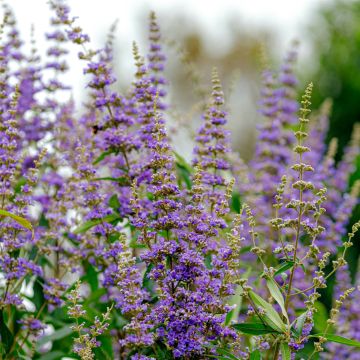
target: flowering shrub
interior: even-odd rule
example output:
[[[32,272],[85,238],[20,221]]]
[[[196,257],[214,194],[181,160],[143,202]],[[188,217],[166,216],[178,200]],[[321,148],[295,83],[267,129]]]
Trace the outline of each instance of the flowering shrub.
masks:
[[[347,235],[349,218],[358,201],[360,184],[356,181],[349,190],[349,177],[354,172],[360,144],[360,127],[356,128],[340,162],[335,163],[336,139],[327,148],[324,142],[330,108],[328,101],[315,115],[310,115],[312,84],[308,85],[298,106],[296,99],[294,67],[296,48],[290,51],[279,72],[264,70],[261,109],[265,119],[260,128],[254,158],[247,165],[231,149],[222,89],[216,70],[212,73],[212,93],[196,135],[192,162],[188,163],[172,149],[171,134],[166,131],[167,83],[163,76],[165,62],[158,25],[154,13],[150,17],[150,50],[145,60],[135,43],[133,48],[136,70],[133,83],[125,94],[118,93],[112,65],[112,34],[102,50],[91,50],[89,38],[78,25],[65,3],[51,3],[54,15],[51,21],[54,30],[46,35],[49,42],[47,63],[41,62],[34,46],[29,56],[23,51],[12,12],[6,7],[2,25],[0,87],[1,250],[0,254],[1,284],[0,317],[1,359],[173,359],[335,359],[360,359],[360,293],[353,286],[345,257],[360,223],[355,223]],[[79,57],[84,63],[84,72],[88,80],[88,102],[80,112],[68,95],[71,87],[61,82],[61,76],[68,68],[66,43],[80,45]],[[336,272],[332,309],[328,314],[320,296]]]

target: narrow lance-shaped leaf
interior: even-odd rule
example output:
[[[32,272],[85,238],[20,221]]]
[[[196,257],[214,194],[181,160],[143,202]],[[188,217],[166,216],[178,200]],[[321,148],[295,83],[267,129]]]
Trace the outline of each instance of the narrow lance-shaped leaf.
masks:
[[[327,341],[333,342],[355,347],[360,348],[360,342],[355,340],[349,339],[338,335],[332,334],[328,334],[320,333],[318,334],[310,335],[310,337],[314,337],[318,338],[319,337],[323,337],[327,339]]]
[[[256,350],[252,352],[250,356],[250,360],[261,360],[261,354],[259,350]]]
[[[268,325],[261,323],[241,323],[237,324],[234,324],[230,326],[243,333],[253,335],[261,335],[271,333],[276,333],[278,332]]]
[[[285,332],[286,330],[286,326],[281,319],[279,314],[275,311],[271,304],[270,304],[263,299],[258,295],[252,291],[250,291],[250,297],[256,306],[261,307],[264,311],[264,315],[263,313],[262,317],[267,324],[275,330],[279,332]]]
[[[293,267],[294,263],[293,261],[287,261],[282,264],[281,264],[279,268],[275,271],[274,276],[278,275],[284,272]]]
[[[229,312],[226,317],[225,323],[226,325],[231,324],[232,321],[238,319],[241,308],[242,300],[242,287],[238,286],[235,291],[234,295],[229,299],[229,305],[235,305],[236,307]],[[251,272],[251,267],[248,267],[247,271],[241,277],[247,279],[249,276]]]
[[[269,290],[271,295],[279,305],[285,318],[286,318],[288,322],[289,324],[289,320],[288,315],[286,310],[283,296],[277,284],[274,280],[274,279],[269,277],[269,278],[266,279],[267,286]]]
[[[235,360],[240,360],[229,351],[225,349],[218,348],[217,351],[218,354],[223,355],[228,359]]]
[[[283,341],[280,345],[280,348],[282,360],[291,360],[291,352],[290,348],[288,344],[284,342]]]
[[[34,235],[33,228],[31,223],[26,219],[22,217],[11,213],[5,210],[1,209],[0,210],[0,216],[4,216],[12,218],[15,221],[23,227],[31,231],[32,235],[33,237]]]
[[[102,161],[103,160],[109,155],[117,152],[113,150],[109,150],[107,151],[106,151],[101,154],[100,155],[93,163],[93,165],[95,165]]]
[[[4,319],[3,312],[4,311],[0,311],[0,330],[1,342],[7,352],[9,351],[14,340],[14,336],[13,335],[7,326]]]
[[[76,234],[84,233],[85,232],[91,228],[102,223],[103,222],[111,222],[120,218],[117,216],[119,215],[113,214],[107,216],[102,219],[91,220],[86,222],[77,228],[75,229],[73,233]]]
[[[293,325],[294,323],[294,328],[298,336],[302,333],[302,331],[305,321],[307,315],[307,311],[304,312],[294,320]]]

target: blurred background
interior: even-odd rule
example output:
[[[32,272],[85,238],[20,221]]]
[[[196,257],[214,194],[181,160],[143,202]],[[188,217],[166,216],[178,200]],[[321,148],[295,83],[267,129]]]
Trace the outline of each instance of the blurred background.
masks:
[[[111,24],[118,20],[115,45],[115,65],[120,87],[124,89],[130,84],[135,69],[131,50],[134,39],[138,44],[143,55],[147,50],[148,15],[151,9],[156,12],[163,36],[165,51],[168,57],[166,75],[169,81],[170,116],[176,123],[180,133],[176,144],[185,155],[190,155],[191,148],[187,142],[188,137],[180,134],[196,127],[200,117],[202,103],[209,95],[210,74],[213,66],[218,68],[224,87],[233,137],[233,145],[245,160],[251,158],[256,134],[255,125],[261,121],[257,108],[260,85],[260,74],[264,52],[271,67],[277,68],[293,40],[300,42],[297,70],[300,93],[308,82],[313,81],[314,85],[313,107],[317,108],[327,98],[333,98],[333,109],[328,141],[334,136],[338,138],[340,147],[339,155],[349,139],[354,123],[360,120],[360,1],[344,0],[303,0],[299,1],[279,0],[224,0],[220,1],[198,0],[100,0],[68,0],[74,15],[79,17],[79,23],[91,37],[93,48],[103,47]],[[8,0],[16,14],[22,38],[30,40],[30,30],[33,23],[35,27],[35,38],[40,50],[45,48],[44,33],[49,30],[49,8],[46,0]],[[80,103],[84,98],[84,80],[82,76],[82,64],[77,60],[75,49],[70,58],[71,69],[66,79],[74,86],[74,98]],[[351,266],[354,271],[359,251],[359,246],[350,254],[353,259]],[[353,176],[352,181],[359,177],[359,171]],[[359,206],[354,217],[359,218]]]
[[[257,104],[260,85],[261,59],[260,53],[265,53],[270,66],[277,67],[294,38],[300,41],[298,71],[303,80],[299,87],[303,88],[305,82],[319,78],[319,63],[327,61],[327,66],[331,68],[331,62],[326,57],[331,47],[332,38],[324,38],[327,32],[323,24],[333,22],[325,12],[336,14],[337,3],[327,0],[304,0],[298,1],[276,0],[224,0],[220,1],[192,0],[155,0],[151,1],[139,0],[69,0],[73,15],[79,17],[79,24],[90,36],[94,48],[102,47],[110,27],[117,20],[115,51],[115,63],[120,87],[126,88],[129,84],[135,69],[132,54],[132,42],[137,41],[143,54],[147,52],[148,13],[152,10],[156,11],[162,31],[165,50],[168,57],[167,74],[172,116],[181,123],[188,122],[195,123],[199,117],[201,108],[200,104],[208,97],[211,69],[214,65],[218,68],[224,87],[227,103],[230,113],[230,125],[233,131],[233,143],[245,159],[251,157],[255,136],[255,124],[261,121],[257,111]],[[50,11],[46,0],[11,0],[7,1],[15,11],[22,37],[29,40],[31,25],[35,26],[35,39],[40,50],[46,48],[44,34],[49,28]],[[75,47],[67,80],[74,86],[74,98],[80,102],[84,95],[83,87],[82,64],[76,59]],[[318,91],[317,102],[330,95],[332,84],[325,84],[327,79],[320,79],[325,91]],[[182,147],[185,137],[180,136],[179,141]],[[342,21],[347,23],[350,12]],[[344,135],[348,138],[351,125]],[[351,7],[349,0],[344,6]],[[349,37],[353,30],[349,28]]]
[[[261,120],[256,109],[260,85],[259,76],[261,69],[261,53],[265,52],[271,67],[277,67],[293,40],[300,41],[299,58],[297,69],[300,79],[299,90],[312,80],[315,85],[314,103],[317,107],[325,98],[330,97],[335,101],[329,138],[336,135],[342,148],[349,138],[353,122],[358,120],[360,113],[359,95],[360,91],[360,1],[308,0],[295,1],[279,0],[226,0],[218,1],[196,0],[101,0],[68,0],[74,15],[79,17],[79,23],[90,36],[94,48],[101,47],[112,24],[117,20],[115,51],[115,63],[120,86],[126,88],[131,80],[134,70],[131,48],[133,40],[138,43],[143,54],[147,51],[148,13],[153,9],[157,14],[168,57],[167,76],[170,82],[170,93],[173,117],[180,116],[181,120],[195,122],[199,114],[198,104],[208,96],[211,68],[218,67],[224,87],[230,114],[230,125],[233,130],[233,144],[240,151],[245,159],[251,157],[255,133],[255,124]],[[46,0],[11,0],[7,1],[15,11],[22,36],[30,41],[30,29],[34,24],[36,41],[40,50],[45,48],[44,33],[49,30],[49,7]],[[84,94],[83,87],[82,65],[73,52],[68,80],[74,87],[74,98],[80,102]]]

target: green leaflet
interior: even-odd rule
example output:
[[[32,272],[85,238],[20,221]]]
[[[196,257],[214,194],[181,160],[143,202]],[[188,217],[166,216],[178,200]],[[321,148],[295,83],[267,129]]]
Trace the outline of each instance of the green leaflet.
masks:
[[[291,360],[291,351],[289,345],[286,343],[284,342],[280,344],[280,348],[282,359],[283,360]]]
[[[261,360],[261,354],[259,350],[256,350],[252,352],[250,356],[250,360]]]
[[[225,324],[227,325],[231,324],[232,321],[236,321],[237,320],[241,309],[242,299],[242,290],[241,286],[237,286],[235,293],[229,300],[229,305],[236,305],[236,307],[229,312],[226,317]],[[248,267],[247,271],[242,276],[242,277],[247,279],[249,276],[251,272],[251,267]]]
[[[189,172],[190,174],[193,173],[193,169],[191,165],[187,163],[185,159],[179,154],[177,152],[173,151],[174,157],[175,155],[176,163],[177,165],[183,168]]]
[[[319,333],[324,332],[327,326],[328,312],[325,306],[322,302],[318,301],[317,300],[314,304],[314,305],[317,311],[313,313],[314,325],[314,331],[318,332]]]
[[[360,342],[355,340],[349,339],[338,335],[332,334],[326,334],[320,333],[318,334],[310,335],[310,337],[314,337],[318,338],[319,337],[323,337],[327,339],[327,341],[343,344],[348,346],[352,346],[360,348]]]
[[[86,231],[95,226],[102,223],[103,222],[109,222],[109,223],[115,220],[120,219],[117,214],[112,214],[107,216],[102,219],[91,220],[86,222],[74,230],[73,234],[78,234],[86,232]]]
[[[284,272],[293,267],[294,263],[293,261],[287,261],[280,265],[280,266],[276,271],[274,274],[274,276],[278,275]]]
[[[39,360],[59,360],[66,356],[67,354],[59,350],[55,350],[45,354],[40,357]]]
[[[44,344],[50,341],[54,341],[62,339],[68,336],[74,331],[70,329],[70,328],[65,325],[65,326],[59,329],[55,330],[52,334],[41,337],[37,343],[37,347],[38,349]]]
[[[236,360],[240,360],[229,351],[225,349],[218,348],[217,351],[218,354],[225,356],[226,359]]]
[[[1,345],[2,345],[6,352],[6,353],[9,352],[11,347],[13,343],[14,337],[12,333],[6,324],[5,321],[3,313],[3,311],[0,311],[0,327]]]
[[[294,327],[296,332],[299,337],[302,332],[302,330],[306,319],[307,313],[307,311],[305,311],[299,316],[295,319],[294,323]]]
[[[115,212],[119,212],[118,211],[121,205],[117,195],[115,194],[114,194],[110,197],[109,201],[109,205]]]
[[[97,181],[109,181],[116,182],[121,186],[129,185],[129,179],[126,177],[121,177],[117,178],[111,177],[102,177],[100,178],[95,178],[92,180]]]
[[[231,325],[231,327],[243,333],[253,335],[262,335],[270,333],[278,333],[273,328],[268,325],[261,323],[257,323],[253,322],[255,323],[243,323],[235,324]]]
[[[31,231],[32,235],[33,238],[34,234],[34,233],[32,225],[28,220],[22,217],[11,213],[5,210],[1,209],[0,210],[0,216],[4,216],[12,218],[15,221],[23,227]]]
[[[286,326],[281,319],[279,314],[275,311],[271,304],[270,304],[263,299],[258,295],[252,291],[250,291],[249,294],[251,299],[257,307],[261,307],[265,312],[263,316],[262,316],[265,322],[272,328],[278,332],[285,332],[286,330]]]
[[[99,163],[103,160],[109,155],[113,153],[115,153],[115,151],[113,150],[109,150],[104,152],[98,157],[98,158],[94,160],[93,165],[95,165]]]
[[[269,278],[266,279],[267,286],[269,290],[271,295],[279,305],[285,318],[286,318],[288,322],[289,324],[289,320],[287,312],[285,308],[285,305],[283,296],[277,284],[274,280],[274,279],[269,277]]]

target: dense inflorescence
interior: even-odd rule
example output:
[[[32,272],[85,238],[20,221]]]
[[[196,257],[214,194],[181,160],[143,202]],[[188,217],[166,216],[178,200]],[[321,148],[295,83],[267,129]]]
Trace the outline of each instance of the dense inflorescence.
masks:
[[[90,39],[63,1],[49,2],[53,13],[46,62],[42,61],[33,39],[29,55],[23,48],[12,11],[5,5],[0,37],[0,236],[0,359],[63,359],[193,359],[358,359],[360,345],[359,272],[350,271],[348,256],[360,224],[350,218],[359,201],[360,183],[356,174],[360,145],[360,129],[357,125],[341,159],[336,161],[337,139],[325,143],[331,107],[329,100],[316,112],[311,113],[312,84],[308,85],[298,103],[296,71],[297,44],[293,45],[279,70],[264,69],[260,108],[264,120],[259,127],[253,158],[246,165],[231,147],[224,94],[217,70],[212,73],[212,88],[194,139],[193,158],[189,162],[176,152],[167,130],[171,114],[164,71],[166,63],[159,26],[154,12],[149,15],[149,54],[143,57],[137,44],[132,44],[135,67],[134,79],[128,90],[122,94],[113,68],[115,23],[111,28],[103,49],[90,49]],[[68,67],[66,56],[71,46],[78,47],[87,83],[85,106],[79,108],[70,95],[71,87],[61,80]]]

